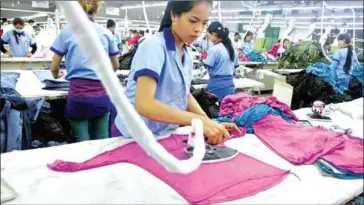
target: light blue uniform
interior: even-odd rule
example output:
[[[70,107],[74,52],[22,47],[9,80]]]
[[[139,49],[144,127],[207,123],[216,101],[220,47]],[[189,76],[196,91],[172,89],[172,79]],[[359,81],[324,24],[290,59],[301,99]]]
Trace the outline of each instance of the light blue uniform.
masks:
[[[155,99],[170,106],[184,111],[187,110],[188,98],[190,91],[192,76],[193,61],[186,47],[183,48],[184,56],[183,62],[176,47],[173,36],[169,28],[165,28],[163,32],[157,33],[144,40],[139,46],[133,59],[126,89],[126,94],[131,103],[135,105],[136,80],[140,76],[147,75],[157,80],[157,87],[155,93]],[[169,130],[173,130],[179,127],[179,125],[156,122],[148,118],[142,117],[146,124],[156,137],[166,134]],[[115,121],[115,125],[124,137],[130,138],[131,136],[118,116]]]
[[[25,31],[19,34],[16,34],[18,37],[19,44],[16,42],[15,32],[14,30],[10,30],[4,34],[1,38],[1,41],[5,44],[9,44],[10,51],[11,51],[14,57],[26,57],[29,52],[30,52],[29,49],[30,47],[36,44],[33,40],[30,34],[29,34]]]
[[[207,58],[203,62],[208,69],[209,74],[210,78],[208,82],[208,90],[213,93],[218,97],[220,102],[221,102],[223,98],[227,95],[231,95],[235,94],[234,82],[233,81],[233,76],[235,68],[239,67],[238,53],[234,50],[235,57],[233,62],[230,60],[229,53],[224,44],[220,42],[216,44],[209,49],[207,53]]]
[[[114,35],[117,47],[118,48],[120,48],[120,46],[122,42],[120,36],[116,33],[112,34]]]
[[[249,41],[251,42],[242,41],[240,46],[239,49],[243,51],[242,52],[246,55],[247,55],[252,52],[254,51],[255,45],[254,40]]]
[[[72,31],[70,27],[66,27],[62,29],[54,42],[50,50],[59,55],[62,56],[66,55],[66,66],[67,72],[66,79],[70,80],[73,78],[80,78],[94,80],[99,80],[91,64],[83,54],[79,46],[77,41],[73,35]],[[104,28],[96,23],[92,23],[98,35],[105,50],[109,56],[114,56],[120,53],[113,35]]]
[[[351,73],[355,64],[356,64],[356,59],[357,59],[355,51],[353,50],[352,56],[352,60],[351,67],[348,74],[346,72],[345,74],[344,66],[346,61],[348,50],[348,48],[342,48],[338,50],[333,57],[334,62],[336,65],[335,61],[337,62],[336,69],[336,75],[339,82],[341,84],[344,86],[348,87],[349,84],[351,79]]]
[[[202,52],[207,52],[209,48],[211,48],[213,45],[214,44],[210,41],[206,39],[208,38],[203,39],[205,38],[199,38],[201,39],[197,39],[193,45],[197,47],[201,48]]]

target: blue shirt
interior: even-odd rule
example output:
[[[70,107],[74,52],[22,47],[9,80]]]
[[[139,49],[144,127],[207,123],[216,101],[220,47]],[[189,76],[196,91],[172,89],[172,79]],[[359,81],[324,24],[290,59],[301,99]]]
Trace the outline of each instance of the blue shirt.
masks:
[[[94,80],[99,80],[91,64],[83,54],[79,46],[77,41],[73,35],[71,28],[67,26],[63,29],[60,32],[53,44],[50,50],[51,50],[58,55],[62,56],[66,55],[66,64],[67,74],[65,78],[69,80],[73,78],[80,78]],[[100,39],[105,51],[111,56],[119,55],[119,50],[116,44],[115,37],[109,32],[106,29],[95,23],[92,24]]]
[[[255,45],[254,40],[252,40],[248,42],[246,41],[242,41],[242,42],[239,48],[245,55],[247,55],[252,52],[254,51]]]
[[[220,42],[214,45],[209,49],[207,53],[207,57],[203,62],[204,64],[208,69],[210,77],[219,76],[224,75],[233,76],[234,71],[234,67],[235,68],[239,67],[239,63],[238,56],[236,51],[234,51],[234,55],[235,55],[234,61],[231,61],[228,50],[227,49],[224,45],[224,44]]]
[[[338,50],[333,57],[333,61],[334,60],[338,62],[336,69],[336,74],[338,78],[339,79],[346,78],[350,78],[351,72],[356,62],[356,58],[357,59],[355,51],[353,49],[351,63],[351,67],[348,74],[346,74],[344,68],[347,56],[348,50],[348,48],[346,47]]]
[[[192,75],[193,61],[185,45],[183,49],[184,55],[184,60],[182,60],[178,51],[172,34],[168,27],[161,32],[151,36],[143,41],[139,46],[133,59],[126,89],[126,94],[131,103],[135,105],[136,80],[140,76],[146,75],[154,78],[157,82],[157,87],[155,93],[155,99],[170,106],[184,111],[187,110],[188,97],[190,90]],[[179,125],[156,122],[150,119],[143,117],[141,117],[155,136],[160,136],[166,134],[169,130],[173,130],[179,127]],[[130,138],[131,136],[118,116],[115,121],[115,125],[125,138],[126,137]]]
[[[201,48],[202,52],[207,52],[209,48],[211,48],[213,45],[214,44],[210,41],[205,37],[206,38],[201,38],[196,40],[193,45],[197,47]]]
[[[25,31],[19,34],[17,34],[19,43],[17,43],[16,38],[14,32],[16,31],[12,30],[10,30],[4,34],[1,38],[1,41],[5,44],[9,44],[10,51],[11,51],[14,57],[26,57],[29,52],[30,52],[29,49],[30,47],[36,44],[33,40],[30,34],[29,34]]]

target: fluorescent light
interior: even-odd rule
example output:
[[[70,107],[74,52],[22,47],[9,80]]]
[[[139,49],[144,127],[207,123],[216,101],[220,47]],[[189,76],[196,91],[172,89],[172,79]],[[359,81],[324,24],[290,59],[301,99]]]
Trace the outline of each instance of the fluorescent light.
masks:
[[[335,9],[349,9],[354,8],[352,9],[359,8],[363,9],[363,6],[332,6],[326,5],[326,7],[330,9],[330,8]]]
[[[293,7],[291,8],[271,8],[253,9],[222,9],[221,11],[222,13],[237,12],[254,11],[271,11],[288,10],[308,10],[321,9],[321,7]],[[212,13],[216,13],[219,11],[215,9],[215,10],[212,11]]]
[[[166,6],[167,4],[167,2],[164,2],[162,3],[146,4],[145,5],[146,9],[148,7],[157,7]],[[123,6],[119,8],[121,9],[130,9],[143,8],[143,5],[139,4],[138,5],[128,6]]]

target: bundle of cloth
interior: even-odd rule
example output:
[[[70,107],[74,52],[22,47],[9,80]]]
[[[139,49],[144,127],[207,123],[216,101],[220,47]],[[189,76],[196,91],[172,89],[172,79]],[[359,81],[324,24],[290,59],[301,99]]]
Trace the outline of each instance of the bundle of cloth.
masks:
[[[235,122],[239,127],[247,129],[247,133],[253,133],[271,149],[283,158],[295,165],[308,165],[316,163],[317,167],[328,175],[344,179],[356,179],[364,177],[363,152],[364,144],[362,139],[348,135],[344,133],[331,132],[323,127],[317,127],[311,128],[295,123],[298,119],[289,107],[272,96],[266,98],[262,97],[252,96],[245,93],[241,93],[225,97],[220,106],[220,113],[221,117],[215,120],[222,122]],[[332,170],[338,170],[338,173]]]
[[[250,62],[260,62],[264,64],[267,63],[267,58],[260,53],[258,52],[253,52],[255,51],[249,53],[249,55],[248,53],[246,57],[248,58]]]
[[[322,101],[327,104],[332,103],[337,103],[350,101],[359,98],[363,97],[363,89],[362,85],[363,81],[363,64],[355,64],[351,73],[352,77],[348,87],[342,85],[334,78],[330,69],[330,65],[326,63],[316,63],[311,66],[309,66],[304,70],[296,74],[289,75],[286,79],[287,83],[293,86],[293,94],[291,106],[292,109],[297,109],[305,107],[311,107],[314,101],[318,100]]]
[[[328,59],[326,58],[321,46],[319,42],[317,41],[303,41],[289,47],[282,55],[279,59],[278,68],[291,69],[300,69],[305,68],[314,64],[315,63],[320,62],[329,63]]]
[[[0,105],[0,119],[1,127],[0,125],[1,143],[1,152],[9,152],[15,150],[25,150],[31,148],[31,142],[32,136],[31,128],[32,124],[36,121],[41,107],[43,103],[43,100],[27,100],[20,95],[15,89],[17,80],[21,74],[14,72],[1,72]]]
[[[64,77],[59,79],[54,79],[51,72],[48,70],[43,70],[45,71],[39,70],[41,71],[33,71],[34,73],[41,82],[44,83],[44,87],[41,89],[48,90],[53,90],[64,91],[68,91],[69,89],[69,81],[67,81]]]

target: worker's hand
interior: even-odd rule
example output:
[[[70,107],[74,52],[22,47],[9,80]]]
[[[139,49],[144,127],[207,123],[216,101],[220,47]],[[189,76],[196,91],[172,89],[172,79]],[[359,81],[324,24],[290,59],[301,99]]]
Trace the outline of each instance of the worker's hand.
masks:
[[[29,52],[28,54],[27,52],[27,57],[32,57],[33,54]]]
[[[9,57],[13,57],[13,53],[12,55],[11,51],[7,51],[6,55]]]
[[[64,77],[65,74],[64,73],[61,69],[58,74],[55,78],[56,79]]]
[[[240,134],[242,134],[242,133],[238,126],[234,123],[221,123],[226,129],[230,131],[231,129],[231,131],[235,131]]]
[[[211,120],[211,119],[206,118],[203,120],[203,124],[204,134],[207,138],[207,141],[208,143],[213,145],[222,143],[226,141],[226,140],[230,138],[230,134],[229,133],[223,124],[220,124],[216,122]]]

